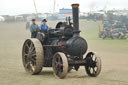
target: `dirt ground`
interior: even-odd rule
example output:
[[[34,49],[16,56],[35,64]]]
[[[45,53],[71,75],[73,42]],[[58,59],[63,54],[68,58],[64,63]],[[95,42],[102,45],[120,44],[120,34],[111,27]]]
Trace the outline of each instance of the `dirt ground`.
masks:
[[[118,39],[113,40],[109,39],[103,40],[98,38],[98,28],[100,24],[100,22],[94,22],[82,20],[80,22],[80,28],[82,31],[81,35],[88,41],[89,48],[88,51],[94,51],[101,57],[102,61],[102,70],[101,74],[97,77],[93,78],[88,76],[85,71],[84,67],[81,67],[78,72],[74,71],[70,72],[65,79],[59,79],[55,77],[54,77],[52,68],[43,68],[43,69],[40,75],[31,75],[25,72],[25,71],[22,64],[22,57],[21,55],[23,43],[24,43],[25,39],[30,38],[30,33],[29,31],[25,29],[25,23],[22,22],[18,23],[0,23],[0,85],[128,85],[128,40],[116,40]],[[56,22],[48,22],[49,26],[53,27]]]

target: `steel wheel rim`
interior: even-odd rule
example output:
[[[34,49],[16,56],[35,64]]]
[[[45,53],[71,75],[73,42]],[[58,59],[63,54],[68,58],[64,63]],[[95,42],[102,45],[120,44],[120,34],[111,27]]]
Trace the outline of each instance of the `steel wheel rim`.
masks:
[[[91,54],[92,61],[94,62],[94,65],[90,66],[87,66],[88,70],[90,75],[95,75],[97,70],[97,66],[96,65],[97,61],[97,57],[93,54]]]
[[[101,62],[100,57],[96,56],[94,53],[90,53],[89,56],[86,57],[86,59],[89,58],[91,58],[92,61],[90,61],[94,63],[90,63],[92,64],[86,66],[85,69],[86,67],[86,72],[90,75],[88,76],[96,77],[98,74],[99,76],[99,74],[101,71]]]
[[[52,65],[53,65],[54,75],[58,78],[62,79],[65,78],[68,72],[68,65],[67,58],[64,53],[59,52],[57,53],[53,56],[53,60]]]
[[[24,64],[26,71],[30,72],[34,72],[35,71],[36,59],[36,52],[33,42],[31,40],[27,40],[24,45],[23,50],[23,58]]]

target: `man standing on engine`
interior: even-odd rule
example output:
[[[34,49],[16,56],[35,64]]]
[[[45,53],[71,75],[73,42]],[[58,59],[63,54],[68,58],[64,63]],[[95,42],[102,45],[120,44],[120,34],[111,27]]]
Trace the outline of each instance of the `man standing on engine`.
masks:
[[[47,23],[46,25],[47,21],[48,20],[44,19],[43,18],[42,23],[40,27],[41,31],[40,29],[40,32],[47,32],[48,28],[48,27]]]
[[[38,25],[35,23],[35,19],[32,19],[32,23],[30,27],[31,37],[32,38],[36,38],[37,34],[40,30]]]

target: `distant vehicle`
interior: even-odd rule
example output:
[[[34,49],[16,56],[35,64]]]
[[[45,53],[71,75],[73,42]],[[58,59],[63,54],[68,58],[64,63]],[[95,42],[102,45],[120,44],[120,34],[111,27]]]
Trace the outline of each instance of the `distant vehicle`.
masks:
[[[106,31],[102,32],[102,35],[101,36],[103,39],[108,38],[114,39],[112,32],[113,31]]]
[[[127,29],[125,28],[115,28],[117,29],[113,29],[112,32],[113,36],[119,39],[127,39]]]
[[[123,28],[116,28],[114,29],[110,31],[111,30],[100,31],[99,34],[99,38],[104,38],[102,39],[108,38],[112,38],[112,39],[116,38],[121,39],[127,39],[127,30]]]
[[[115,21],[112,25],[109,21],[106,20],[102,22],[104,22],[104,27],[102,28],[100,28],[98,36],[100,37],[98,38],[104,38],[102,39],[108,38],[112,38],[112,39],[116,38],[121,39],[127,39],[127,30],[126,26],[119,21]]]
[[[114,39],[114,37],[112,35],[112,30],[111,32],[112,26],[109,22],[110,21],[104,21],[103,26],[103,27],[99,29],[99,35],[98,33],[99,37],[99,38],[103,38],[103,39],[107,38],[111,38]]]

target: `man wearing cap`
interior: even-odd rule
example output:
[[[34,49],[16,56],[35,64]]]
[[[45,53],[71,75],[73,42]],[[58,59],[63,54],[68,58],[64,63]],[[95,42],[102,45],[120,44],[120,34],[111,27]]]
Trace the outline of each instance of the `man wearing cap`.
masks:
[[[47,21],[45,18],[43,21],[42,19],[42,23],[40,27],[40,32],[47,32],[48,28],[48,27],[47,23],[46,25]]]
[[[35,23],[35,19],[32,19],[32,23],[30,27],[31,37],[32,38],[36,38],[37,34],[37,32],[39,32],[40,31],[39,26]]]

